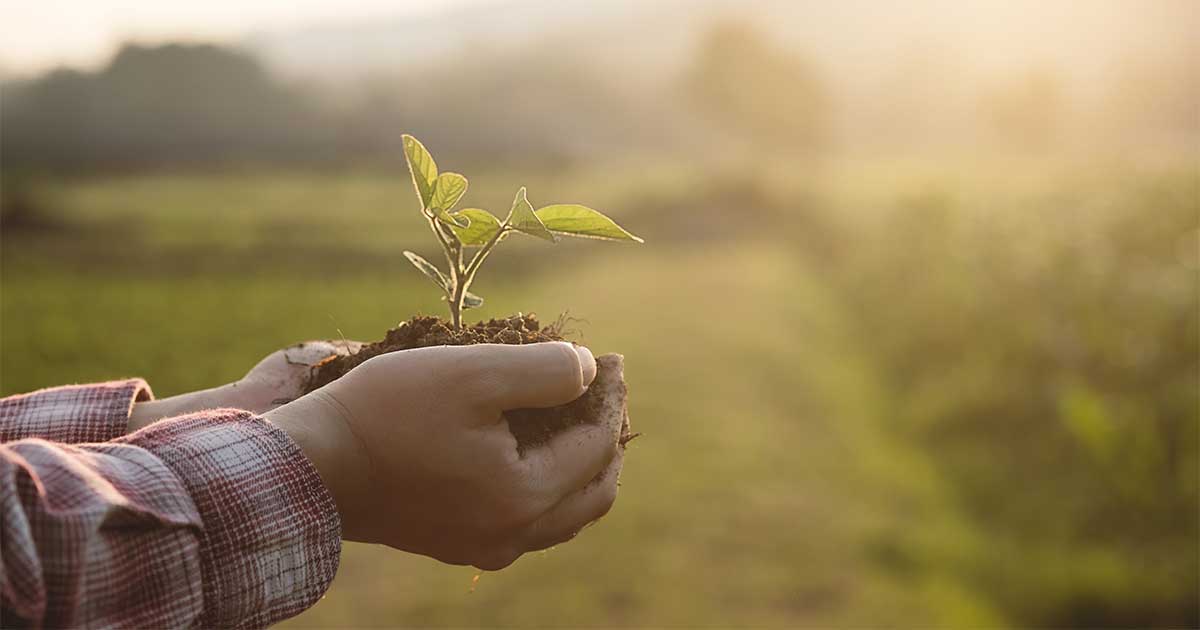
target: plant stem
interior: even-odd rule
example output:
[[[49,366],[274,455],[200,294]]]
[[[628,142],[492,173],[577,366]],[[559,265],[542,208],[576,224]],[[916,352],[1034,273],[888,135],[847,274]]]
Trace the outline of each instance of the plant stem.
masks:
[[[464,274],[463,255],[463,246],[455,237],[452,245],[453,251],[453,259],[450,263],[451,273],[452,292],[448,299],[449,306],[451,313],[451,323],[453,328],[462,329],[462,314],[466,291],[470,281]]]
[[[452,325],[456,328],[462,328],[461,315],[466,294],[484,260],[506,232],[510,229],[507,222],[500,226],[495,235],[476,252],[469,263],[463,266],[462,248],[460,243],[456,251],[457,255],[456,265],[451,265],[454,269],[454,291],[451,297],[451,307]]]
[[[450,285],[446,295],[450,313],[450,323],[454,329],[463,329],[462,315],[466,294],[482,263],[504,234],[511,230],[507,221],[502,224],[497,231],[474,255],[470,261],[464,265],[463,246],[454,233],[442,225],[432,213],[425,212],[431,228],[442,247],[448,264]]]
[[[452,232],[448,233],[448,229],[441,225],[433,214],[425,210],[424,213],[434,234],[442,248],[448,265],[450,285],[447,290],[446,297],[450,311],[452,328],[458,329],[462,328],[461,317],[463,296],[465,296],[465,284],[462,280],[463,275],[462,252],[461,244]]]

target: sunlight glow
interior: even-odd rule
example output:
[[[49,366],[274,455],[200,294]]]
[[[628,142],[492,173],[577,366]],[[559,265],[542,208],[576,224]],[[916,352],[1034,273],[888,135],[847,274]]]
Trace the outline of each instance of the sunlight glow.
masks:
[[[488,1],[484,0],[348,0],[337,2],[326,0],[208,0],[201,2],[181,0],[106,0],[83,2],[75,0],[45,0],[33,3],[16,0],[0,0],[0,73],[28,75],[59,65],[92,68],[102,65],[123,41],[134,40],[150,43],[167,41],[235,41],[255,33],[381,16],[388,17],[430,14]]]

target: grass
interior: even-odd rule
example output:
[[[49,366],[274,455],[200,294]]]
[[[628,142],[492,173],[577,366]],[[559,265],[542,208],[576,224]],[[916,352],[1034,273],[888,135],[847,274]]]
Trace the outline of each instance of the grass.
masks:
[[[1161,569],[1129,562],[1129,534],[1104,541],[1058,522],[1057,504],[1074,486],[1053,484],[1044,522],[1067,557],[1078,551],[1075,568],[1013,520],[992,521],[974,499],[986,488],[1007,497],[1023,490],[972,484],[971,470],[943,449],[981,448],[994,438],[986,418],[958,426],[945,419],[970,417],[970,379],[910,388],[905,380],[958,363],[988,382],[1023,383],[1021,368],[974,359],[971,329],[991,321],[963,315],[964,337],[953,337],[916,304],[954,306],[955,290],[1009,278],[1001,272],[955,279],[936,269],[975,269],[956,249],[939,249],[938,213],[978,218],[977,200],[996,200],[1011,221],[1030,219],[1015,208],[1050,206],[1065,198],[1118,207],[1122,215],[1162,211],[1165,194],[1186,229],[1195,229],[1194,174],[1043,180],[1009,191],[1013,179],[920,176],[897,181],[883,169],[861,173],[869,184],[840,169],[824,184],[814,179],[724,180],[648,172],[638,183],[610,190],[603,170],[543,176],[524,182],[552,198],[586,200],[646,237],[653,247],[592,247],[568,242],[534,251],[518,245],[482,273],[477,286],[488,302],[475,318],[531,309],[549,318],[569,310],[582,339],[595,350],[626,354],[634,428],[646,434],[630,446],[619,501],[609,517],[568,545],[526,557],[504,572],[484,574],[471,593],[473,571],[378,547],[346,544],[340,573],[327,597],[289,626],[915,626],[1072,625],[1095,593],[1106,594],[1100,622],[1138,615],[1123,591],[1133,578],[1162,582],[1163,605],[1186,623],[1197,572],[1187,559]],[[435,291],[399,254],[428,240],[404,177],[349,171],[339,174],[235,173],[118,177],[42,182],[39,198],[58,223],[55,229],[4,235],[0,386],[6,394],[54,384],[141,375],[161,396],[229,381],[273,349],[305,338],[372,338],[414,312],[443,313]],[[514,181],[508,173],[473,179],[469,201],[499,206],[512,193],[490,182]],[[878,240],[913,226],[892,219],[914,216],[932,227],[923,246]],[[1178,526],[1152,551],[1196,558],[1197,542]],[[1061,425],[1053,413],[1008,407],[1055,438]],[[1047,315],[1038,305],[1020,302],[1008,318],[1032,323]],[[1154,307],[1169,316],[1196,306],[1193,293],[1175,291],[1179,304]],[[1185,430],[1178,445],[1183,473],[1196,461]],[[1009,583],[1018,577],[1036,585],[1022,606]],[[733,210],[716,201],[725,197],[756,199],[753,208]],[[992,477],[1012,470],[1009,460],[984,460]],[[1065,473],[1086,472],[1085,459],[1064,458]],[[1048,268],[1034,277],[1071,280],[1061,268]],[[1194,487],[1180,486],[1182,506],[1195,505]],[[1154,249],[1179,226],[1146,237]],[[918,271],[904,280],[887,275],[907,265]],[[749,229],[737,221],[736,212],[757,218]],[[691,226],[679,224],[684,209],[694,210]],[[1113,392],[1132,377],[1118,370]],[[1058,369],[1087,381],[1086,369]],[[1028,548],[1023,564],[1004,563]],[[1173,365],[1156,355],[1149,368]],[[928,211],[929,198],[949,204]]]

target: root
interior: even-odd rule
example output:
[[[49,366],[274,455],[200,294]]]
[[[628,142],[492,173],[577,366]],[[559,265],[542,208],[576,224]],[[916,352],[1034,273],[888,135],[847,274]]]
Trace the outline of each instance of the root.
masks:
[[[543,330],[552,335],[565,339],[578,337],[582,341],[582,332],[574,328],[567,328],[568,324],[580,323],[585,324],[590,323],[585,319],[570,316],[569,309],[559,314],[557,318],[552,322],[544,327]]]

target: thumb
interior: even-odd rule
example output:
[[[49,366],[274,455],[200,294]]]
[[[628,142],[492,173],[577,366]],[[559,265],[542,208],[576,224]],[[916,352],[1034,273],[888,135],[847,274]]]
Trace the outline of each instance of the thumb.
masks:
[[[596,362],[589,348],[565,342],[545,342],[525,345],[482,344],[462,348],[472,353],[471,362],[478,376],[474,391],[476,400],[491,410],[499,412],[513,409],[550,407],[565,404],[580,397],[596,376]]]

